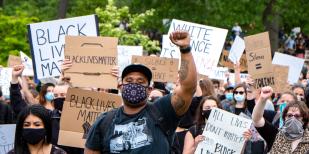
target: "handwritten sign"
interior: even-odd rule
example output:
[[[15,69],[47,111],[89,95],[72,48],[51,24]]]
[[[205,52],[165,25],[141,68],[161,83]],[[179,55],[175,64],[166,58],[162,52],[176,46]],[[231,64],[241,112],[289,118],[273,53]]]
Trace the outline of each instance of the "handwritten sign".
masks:
[[[71,77],[70,81],[74,87],[89,87],[104,88],[117,89],[117,78],[110,73],[112,69],[117,66],[117,49],[118,39],[111,37],[96,37],[74,36],[66,36],[65,39],[66,43],[65,54],[66,59],[71,60],[73,64],[71,68],[65,70],[65,77]]]
[[[130,64],[131,64],[131,60],[133,55],[142,56],[143,52],[143,47],[141,46],[117,46],[118,54],[118,62],[119,70],[119,74],[122,74],[123,69]]]
[[[211,79],[226,80],[227,76],[226,78],[226,74],[228,73],[228,68],[226,67],[212,67],[210,71],[212,72],[210,72],[208,77]]]
[[[197,148],[194,154],[208,154],[221,153],[219,154],[227,153],[240,154],[244,144],[245,140],[242,134],[250,128],[252,121],[250,120],[236,115],[220,109],[214,108],[211,112],[206,124],[202,135],[205,136],[205,140],[199,143]]]
[[[256,88],[254,89],[257,89],[267,86],[275,87],[275,74],[272,72],[267,73],[259,74],[252,76],[252,78],[254,81],[254,85],[252,85]],[[272,68],[272,66],[269,67]]]
[[[191,41],[190,44],[192,48],[191,51],[193,55],[197,69],[198,73],[206,75],[209,75],[209,70],[213,66],[217,66],[222,50],[228,30],[209,26],[202,25],[194,23],[173,19],[169,29],[168,35],[174,31],[179,30],[184,30],[188,31],[191,37]],[[180,58],[179,49],[166,37],[164,37],[162,50],[161,57],[174,58]]]
[[[16,65],[20,65],[21,63],[21,58],[19,56],[9,55],[8,62],[7,66],[12,68],[13,67]]]
[[[281,93],[289,91],[290,89],[289,90],[288,77],[289,67],[287,66],[277,65],[273,64],[273,71],[275,75],[275,83],[276,87],[275,85],[274,90],[277,93]]]
[[[177,79],[178,74],[178,70],[179,60],[177,59],[168,58],[164,58],[149,56],[132,56],[132,63],[139,63],[144,65],[151,69],[153,76],[153,81],[162,82],[175,82]]]
[[[253,76],[256,75],[268,73],[272,71],[271,64],[271,53],[270,42],[268,32],[264,32],[259,34],[248,36],[244,38],[246,47],[246,54],[248,66],[248,73]]]
[[[33,76],[34,74],[33,70],[33,66],[32,59],[26,55],[26,54],[21,51],[20,50],[20,55],[21,61],[24,66],[23,74],[21,75],[26,76]]]
[[[64,57],[65,35],[78,36],[98,36],[98,23],[96,15],[87,15],[89,16],[84,16],[65,19],[36,23],[28,25],[28,32],[29,40],[33,62],[35,77],[39,79],[51,77],[60,76],[61,72],[61,68],[60,67]]]
[[[245,48],[245,44],[244,40],[237,35],[232,45],[228,59],[229,58],[235,65],[238,61],[239,62],[240,59],[243,53]]]
[[[10,82],[12,78],[12,68],[0,68],[0,86],[2,90],[3,95],[8,96],[10,95],[10,91],[9,90],[10,86]]]
[[[225,50],[223,50],[220,61],[220,65],[225,66],[223,67],[228,67],[230,69],[234,70],[234,63],[232,62],[228,59],[229,53],[229,51]],[[240,71],[242,72],[247,71],[247,61],[245,53],[244,55],[243,53],[239,61],[240,65]]]
[[[16,125],[17,124],[7,124],[3,125],[0,125],[0,152],[1,154],[5,154],[7,153],[14,148],[15,135]]]
[[[241,82],[245,82],[248,76],[248,74],[246,73],[240,73],[240,78]],[[231,83],[235,83],[235,73],[229,73],[229,80]],[[226,80],[225,81],[224,79],[225,83],[227,83]]]
[[[83,90],[75,88],[69,88],[63,107],[63,111],[61,116],[60,125],[59,139],[58,144],[68,146],[84,148],[85,143],[88,132],[92,125],[101,113],[109,111],[112,109],[120,107],[122,104],[122,99],[120,96],[113,94],[98,92]]]
[[[299,58],[285,54],[277,52],[275,52],[272,63],[284,66],[289,66],[288,81],[291,84],[297,83],[303,66],[304,64],[304,59],[300,58]]]

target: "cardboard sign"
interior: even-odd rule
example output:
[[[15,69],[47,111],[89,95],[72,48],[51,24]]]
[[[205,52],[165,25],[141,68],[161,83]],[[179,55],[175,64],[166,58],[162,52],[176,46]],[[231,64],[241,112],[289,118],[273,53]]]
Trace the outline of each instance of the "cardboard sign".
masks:
[[[24,65],[24,69],[22,75],[25,76],[33,76],[34,74],[33,70],[33,66],[32,59],[26,55],[26,54],[21,51],[20,52],[20,56],[22,64]]]
[[[10,86],[10,82],[12,78],[12,68],[0,68],[0,85],[3,95],[8,96],[10,95],[10,91],[9,90]]]
[[[242,149],[245,142],[243,135],[244,132],[250,128],[252,121],[248,119],[244,118],[220,109],[214,108],[211,112],[206,124],[202,135],[205,136],[205,140],[199,143],[195,152],[195,154],[208,154],[223,153],[227,153],[240,154]]]
[[[15,135],[16,125],[17,124],[3,124],[5,125],[0,125],[0,152],[1,154],[5,154],[7,153],[14,148]]]
[[[97,15],[87,15],[89,16],[84,16],[65,19],[36,23],[28,25],[28,32],[29,40],[33,62],[34,70],[36,79],[39,79],[51,77],[60,76],[61,72],[61,65],[64,58],[64,51],[65,39],[64,39],[66,35],[77,36],[99,36]]]
[[[252,78],[254,81],[254,85],[253,85],[255,89],[257,89],[267,86],[275,87],[275,74],[272,72],[268,73],[260,74],[252,76]],[[270,68],[272,68],[271,65]]]
[[[291,84],[297,83],[303,66],[304,64],[304,59],[300,58],[299,58],[285,54],[279,53],[280,52],[275,52],[272,63],[284,66],[289,66],[288,81]]]
[[[243,53],[245,48],[245,44],[244,40],[237,35],[231,47],[230,54],[229,52],[229,57],[228,57],[235,65],[238,61],[239,62],[240,59]]]
[[[191,41],[190,43],[191,47],[191,51],[193,55],[198,73],[206,75],[209,75],[209,70],[213,66],[217,66],[222,50],[228,30],[214,27],[197,24],[179,20],[173,19],[171,24],[169,30],[168,34],[170,34],[174,31],[180,30],[184,30],[188,31],[191,37]],[[179,50],[170,40],[165,37],[163,41],[162,52],[160,57],[175,58],[180,58]]]
[[[290,91],[288,81],[288,76],[289,68],[288,66],[284,66],[278,65],[273,64],[273,71],[275,75],[275,83],[274,92],[278,93],[282,93],[285,92]]]
[[[104,88],[117,89],[117,77],[111,75],[111,69],[117,66],[117,49],[118,39],[110,37],[95,37],[73,36],[66,36],[65,39],[66,43],[65,52],[65,58],[71,60],[73,64],[71,68],[65,70],[65,77],[70,77],[71,79],[70,81],[74,87],[89,87]]]
[[[118,62],[119,70],[119,74],[122,74],[123,69],[130,64],[131,64],[131,60],[133,55],[142,56],[143,54],[143,47],[141,46],[117,46],[118,54]]]
[[[91,126],[95,121],[101,113],[109,111],[112,109],[120,107],[122,104],[122,99],[120,96],[113,94],[83,90],[75,88],[69,88],[67,94],[65,101],[63,105],[63,109],[60,122],[60,128],[58,144],[68,146],[75,147],[84,148],[85,143],[88,132],[90,130]]]
[[[229,53],[229,51],[225,50],[223,50],[220,61],[220,64],[225,67],[229,67],[227,68],[234,70],[234,63],[232,62],[228,59]],[[239,61],[240,65],[240,71],[242,72],[247,71],[247,61],[245,53],[244,55],[243,53]]]
[[[271,64],[271,53],[270,42],[268,32],[264,32],[259,34],[248,36],[244,38],[246,47],[246,54],[248,66],[248,73],[253,76],[256,75],[268,73],[272,71]]]
[[[174,82],[177,80],[178,74],[178,70],[179,60],[177,59],[168,58],[164,58],[149,56],[132,56],[132,63],[139,63],[144,65],[151,69],[153,78],[153,81],[162,82]]]
[[[21,62],[21,58],[17,56],[11,55],[9,55],[8,62],[7,66],[11,68],[12,68],[16,65],[18,65],[23,64]]]

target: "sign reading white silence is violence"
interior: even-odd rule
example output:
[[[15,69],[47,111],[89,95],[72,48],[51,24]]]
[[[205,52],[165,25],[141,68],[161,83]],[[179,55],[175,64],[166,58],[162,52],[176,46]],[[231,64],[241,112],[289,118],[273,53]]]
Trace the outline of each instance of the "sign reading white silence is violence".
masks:
[[[197,148],[194,154],[213,154],[218,153],[222,154],[229,153],[236,154],[240,154],[244,144],[245,140],[243,133],[250,128],[252,121],[248,119],[244,118],[228,112],[217,108],[213,108],[206,124],[202,135],[205,136],[205,140],[199,143]]]
[[[99,36],[98,27],[98,21],[96,15],[90,15],[88,16],[84,16],[65,19],[44,22],[31,24],[28,25],[28,34],[32,57],[34,69],[35,77],[38,79],[42,79],[52,77],[59,76],[61,72],[61,68],[60,67],[64,57],[65,35],[78,36]]]
[[[183,30],[188,31],[191,37],[191,40],[190,44],[192,48],[191,52],[193,54],[198,73],[205,75],[209,75],[208,70],[213,66],[217,66],[222,50],[228,30],[214,27],[197,24],[179,20],[173,19],[173,20],[170,26],[168,34],[172,33],[174,31],[179,30]],[[180,58],[179,50],[170,40],[165,37],[162,44],[162,50],[161,57],[174,58]],[[164,41],[169,41],[165,43]]]

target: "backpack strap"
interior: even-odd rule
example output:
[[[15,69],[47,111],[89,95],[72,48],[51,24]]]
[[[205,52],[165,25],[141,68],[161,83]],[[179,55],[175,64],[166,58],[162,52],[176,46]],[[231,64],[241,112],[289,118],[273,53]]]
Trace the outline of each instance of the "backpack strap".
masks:
[[[123,108],[121,107],[119,108],[113,109],[106,113],[105,117],[104,118],[104,119],[100,125],[100,128],[104,134],[104,136],[102,136],[102,141],[105,142],[105,138],[107,134],[107,132],[114,120],[114,118],[117,112],[120,108]],[[103,153],[109,153],[109,147],[103,147]]]

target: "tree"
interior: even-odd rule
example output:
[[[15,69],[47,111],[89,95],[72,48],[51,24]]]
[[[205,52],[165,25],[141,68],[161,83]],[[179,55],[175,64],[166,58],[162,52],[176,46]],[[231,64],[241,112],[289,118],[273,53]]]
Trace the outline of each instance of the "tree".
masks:
[[[66,16],[67,9],[68,5],[68,0],[60,0],[59,3],[59,4],[58,18],[65,18]]]
[[[122,7],[118,9],[114,4],[114,0],[109,0],[107,5],[106,5],[105,9],[99,8],[96,9],[96,14],[98,15],[100,23],[100,35],[103,36],[119,37],[119,45],[139,45],[143,46],[144,50],[150,53],[155,53],[160,51],[159,42],[150,40],[148,36],[143,34],[143,26],[147,20],[151,19],[155,10],[151,9],[139,14],[130,14],[128,6]]]

